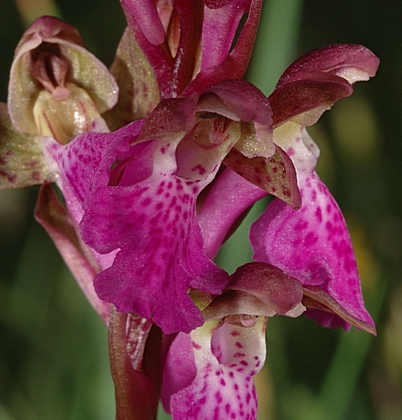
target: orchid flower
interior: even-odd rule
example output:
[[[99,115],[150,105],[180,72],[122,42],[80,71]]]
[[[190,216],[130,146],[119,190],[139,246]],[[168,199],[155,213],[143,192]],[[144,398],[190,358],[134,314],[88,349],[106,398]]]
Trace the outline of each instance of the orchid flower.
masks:
[[[195,93],[189,98],[168,99],[161,102],[146,120],[136,121],[113,133],[87,133],[63,147],[53,141],[49,141],[48,152],[82,204],[85,214],[81,223],[81,231],[84,241],[99,253],[108,253],[119,250],[112,266],[100,273],[95,280],[95,287],[100,298],[113,303],[119,312],[134,313],[153,320],[167,334],[180,331],[187,332],[203,324],[203,317],[188,295],[188,289],[192,288],[216,295],[225,288],[228,276],[203,253],[203,241],[196,217],[197,196],[214,178],[224,157],[234,148],[248,155],[258,153],[271,155],[273,147],[270,137],[270,110],[268,101],[257,89],[245,82],[231,80],[214,85],[199,97]],[[259,103],[258,110],[253,110],[250,103]]]
[[[109,131],[101,114],[113,107],[117,100],[118,86],[106,67],[84,47],[84,43],[76,28],[54,17],[42,17],[34,21],[24,34],[16,49],[10,75],[8,104],[0,104],[1,141],[0,146],[0,188],[18,188],[43,183],[39,197],[35,214],[37,219],[49,233],[91,303],[104,320],[107,321],[109,309],[107,305],[98,298],[93,288],[92,282],[95,275],[104,266],[110,265],[108,257],[98,256],[83,242],[77,225],[82,217],[82,209],[75,196],[58,176],[59,169],[46,159],[44,152],[45,137],[51,138],[60,145],[64,145],[71,141],[78,135],[87,131]],[[56,181],[63,194],[67,209],[61,205],[49,183]]]
[[[110,71],[85,49],[77,30],[55,18],[40,18],[27,30],[16,51],[10,78],[8,109],[2,108],[0,114],[4,134],[0,147],[2,188],[43,183],[35,216],[50,234],[96,311],[109,325],[110,360],[116,391],[116,417],[154,419],[160,396],[166,410],[177,420],[196,419],[256,418],[257,400],[252,378],[261,368],[265,359],[265,328],[269,316],[280,315],[295,317],[303,313],[328,327],[357,327],[375,334],[374,324],[363,303],[352,245],[341,211],[315,171],[319,149],[305,130],[338,100],[352,94],[352,83],[374,76],[379,59],[363,46],[341,44],[319,49],[300,58],[285,71],[269,98],[243,79],[257,31],[262,0],[156,0],[120,0],[129,26],[123,36]],[[276,197],[251,228],[250,240],[254,250],[254,261],[241,267],[231,276],[213,262],[219,249],[248,208],[267,193]],[[61,205],[48,182],[57,182],[66,204]]]
[[[251,230],[251,240],[254,250],[254,259],[272,264],[301,281],[312,307],[305,313],[327,327],[343,326],[348,330],[352,324],[375,334],[374,323],[364,307],[353,249],[343,215],[331,194],[314,171],[320,151],[304,127],[315,123],[323,111],[339,98],[352,94],[351,84],[360,80],[367,80],[375,74],[378,66],[378,58],[362,46],[341,44],[323,48],[305,55],[290,66],[281,77],[275,90],[269,98],[274,114],[274,142],[284,149],[294,164],[302,200],[301,208],[296,211],[278,200],[273,201]],[[292,95],[293,102],[287,102]],[[305,100],[307,94],[310,102]]]
[[[350,240],[343,217],[333,198],[314,172],[319,149],[308,135],[304,125],[310,125],[336,100],[352,93],[350,81],[364,80],[374,75],[379,60],[369,51],[359,46],[337,45],[312,52],[298,60],[285,72],[269,99],[272,106],[274,125],[273,143],[281,146],[294,163],[302,204],[297,209],[277,197],[251,229],[251,239],[257,262],[240,267],[231,278],[229,286],[203,309],[206,324],[187,335],[180,333],[172,344],[166,360],[162,398],[165,408],[175,419],[216,417],[221,418],[240,417],[255,418],[256,408],[255,392],[250,388],[251,378],[258,370],[265,356],[265,336],[260,329],[267,317],[275,315],[299,316],[302,312],[328,327],[343,326],[348,329],[351,324],[375,334],[374,323],[364,307]],[[237,216],[254,200],[261,197],[255,188],[233,172],[215,183],[199,213],[204,236],[208,238],[208,250],[212,254]],[[235,206],[234,214],[222,220],[221,216],[229,204]],[[303,72],[303,67],[310,69],[313,61],[316,72]],[[231,166],[245,166],[242,157]],[[290,75],[295,68],[299,73],[292,81]],[[187,373],[180,376],[174,373],[178,370]],[[347,75],[348,80],[334,74]],[[310,223],[314,230],[307,230]]]
[[[256,418],[257,408],[257,400],[252,378],[263,366],[266,354],[265,329],[268,318],[277,314],[293,317],[299,316],[305,309],[301,302],[303,294],[300,282],[285,275],[281,270],[264,263],[251,263],[241,267],[231,276],[230,284],[224,292],[210,303],[203,311],[206,321],[204,325],[188,334],[179,333],[170,347],[164,368],[162,392],[162,401],[167,412],[171,413],[174,419],[229,418]],[[176,372],[185,372],[180,375]]]

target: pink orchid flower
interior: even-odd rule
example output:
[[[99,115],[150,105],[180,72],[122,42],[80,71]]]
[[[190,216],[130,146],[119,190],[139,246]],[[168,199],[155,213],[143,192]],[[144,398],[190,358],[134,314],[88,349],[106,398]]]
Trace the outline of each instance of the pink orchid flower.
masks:
[[[4,134],[0,147],[0,176],[2,188],[43,183],[35,214],[51,236],[97,312],[108,323],[111,365],[116,391],[116,418],[155,418],[159,397],[175,420],[210,418],[256,418],[257,400],[252,379],[265,361],[265,328],[268,318],[277,314],[294,317],[304,313],[327,327],[354,326],[375,334],[374,323],[364,307],[354,254],[345,222],[337,204],[314,170],[320,152],[305,127],[314,124],[325,110],[353,92],[352,83],[374,76],[379,60],[363,46],[340,44],[319,49],[300,58],[285,71],[272,94],[267,98],[251,84],[242,80],[252,51],[262,5],[262,0],[121,1],[129,27],[123,36],[110,72],[84,48],[79,34],[72,27],[54,18],[40,18],[28,29],[17,49],[11,73],[8,109],[1,108],[0,116]],[[222,243],[233,231],[246,210],[267,193],[276,197],[251,228],[250,240],[254,250],[254,262],[244,265],[230,276],[213,262]],[[64,195],[65,207],[58,201],[48,181],[55,181]],[[76,117],[78,107],[83,113]]]
[[[109,310],[108,305],[97,297],[92,284],[94,276],[104,267],[110,265],[109,258],[97,255],[86,245],[82,242],[78,226],[83,214],[82,209],[74,194],[59,177],[59,169],[44,156],[45,138],[53,138],[59,145],[65,145],[78,135],[88,131],[109,131],[101,114],[114,106],[117,101],[118,87],[113,77],[105,66],[85,48],[82,38],[74,27],[54,17],[42,17],[34,21],[24,34],[16,49],[10,75],[8,104],[0,104],[0,125],[1,129],[0,154],[0,188],[17,188],[43,183],[39,197],[35,214],[37,219],[49,233],[80,285],[88,299],[103,319],[107,322]],[[56,182],[63,194],[67,209],[60,204],[49,182]]]
[[[274,122],[274,143],[281,146],[293,161],[301,194],[301,205],[293,207],[279,198],[275,199],[251,229],[251,239],[257,262],[240,267],[230,279],[229,286],[202,310],[207,323],[188,335],[180,333],[172,344],[166,360],[162,391],[162,398],[165,408],[175,419],[220,418],[255,418],[257,403],[251,378],[260,368],[265,358],[265,325],[267,317],[277,314],[295,317],[303,313],[328,327],[343,326],[348,329],[352,325],[375,334],[374,323],[364,307],[351,243],[343,217],[333,198],[314,172],[319,150],[306,131],[304,125],[310,125],[339,98],[352,94],[350,82],[365,80],[374,75],[379,61],[368,49],[351,45],[336,45],[317,50],[296,61],[282,76],[275,91],[269,98],[272,106]],[[249,204],[262,196],[261,189],[251,185],[237,174],[226,172],[213,186],[199,213],[203,234],[207,239],[207,248],[212,255],[223,239],[230,225]],[[222,221],[222,215],[229,207],[234,212]],[[289,76],[295,68],[298,73],[293,79]],[[234,166],[244,166],[242,157]],[[186,373],[177,376],[177,370]],[[282,102],[278,100],[281,96],[286,99]],[[289,99],[286,93],[294,94]]]

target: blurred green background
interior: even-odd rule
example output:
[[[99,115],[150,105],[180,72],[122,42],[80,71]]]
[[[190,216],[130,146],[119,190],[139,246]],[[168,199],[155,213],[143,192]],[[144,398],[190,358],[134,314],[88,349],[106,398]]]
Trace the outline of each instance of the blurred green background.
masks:
[[[358,84],[352,97],[340,101],[309,131],[322,149],[318,172],[330,188],[345,213],[356,250],[366,303],[377,324],[378,336],[374,338],[355,329],[348,333],[340,330],[327,330],[304,318],[290,319],[275,317],[269,321],[267,333],[268,357],[267,366],[258,379],[261,410],[259,419],[294,420],[393,420],[402,419],[402,164],[402,1],[392,0],[382,3],[375,0],[304,0],[266,0],[257,46],[247,77],[268,95],[280,74],[297,56],[325,44],[344,42],[365,44],[382,59],[378,75],[368,83]],[[106,328],[89,307],[51,242],[32,216],[37,188],[14,191],[0,191],[0,420],[104,420],[114,418],[113,389],[109,375]],[[36,16],[43,13],[57,13],[79,29],[90,50],[110,66],[125,23],[118,0],[58,0],[56,5],[49,0],[0,0],[0,101],[6,102],[8,77],[14,50],[27,24]],[[262,209],[260,204],[219,256],[219,262],[230,271],[251,257],[247,240],[247,223]]]

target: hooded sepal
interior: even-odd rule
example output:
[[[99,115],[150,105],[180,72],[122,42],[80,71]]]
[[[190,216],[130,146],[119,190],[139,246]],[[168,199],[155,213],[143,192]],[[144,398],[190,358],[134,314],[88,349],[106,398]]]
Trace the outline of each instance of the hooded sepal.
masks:
[[[16,49],[10,75],[8,102],[9,113],[14,127],[20,132],[43,136],[50,135],[61,143],[66,143],[80,133],[91,130],[92,122],[104,112],[114,106],[117,100],[118,90],[117,84],[105,66],[85,48],[81,37],[74,27],[54,17],[46,16],[35,20],[26,31]],[[66,112],[70,114],[66,125]]]
[[[369,50],[361,45],[345,44],[336,44],[314,50],[299,58],[287,68],[280,78],[274,91],[269,97],[273,112],[273,124],[277,126],[289,120],[304,126],[309,126],[315,123],[324,111],[331,108],[337,100],[351,95],[353,91],[352,84],[358,81],[364,81],[374,76],[379,64],[379,59]]]
[[[271,317],[277,314],[296,317],[305,311],[305,307],[301,303],[303,296],[302,284],[297,280],[284,273],[281,269],[263,262],[253,262],[244,265],[238,268],[235,273],[230,276],[230,284],[221,295],[217,297],[205,308],[203,312],[206,319],[227,318],[233,322],[237,322],[241,325],[247,326],[249,322],[255,322],[255,317],[262,316],[266,316]]]

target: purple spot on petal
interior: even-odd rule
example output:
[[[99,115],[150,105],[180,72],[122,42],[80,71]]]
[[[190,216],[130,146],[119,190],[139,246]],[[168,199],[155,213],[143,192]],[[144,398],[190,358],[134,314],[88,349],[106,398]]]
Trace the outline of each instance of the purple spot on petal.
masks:
[[[222,401],[222,397],[219,391],[217,391],[216,395],[215,393],[215,398],[219,405]]]
[[[319,223],[320,222],[321,224],[322,220],[322,212],[320,207],[317,207],[315,211],[315,215]]]
[[[148,206],[150,206],[148,205],[152,202],[151,198],[148,197],[144,199],[141,203],[141,205],[145,207]]]

